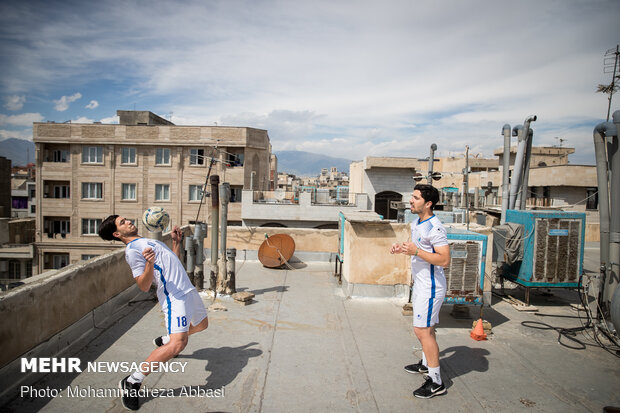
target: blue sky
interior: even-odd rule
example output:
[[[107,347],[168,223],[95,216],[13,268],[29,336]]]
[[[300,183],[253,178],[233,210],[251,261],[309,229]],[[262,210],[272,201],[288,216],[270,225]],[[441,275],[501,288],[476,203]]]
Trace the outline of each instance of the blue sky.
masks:
[[[354,159],[366,156],[427,156],[431,142],[437,143],[439,156],[460,156],[469,144],[471,154],[492,155],[493,150],[503,145],[501,126],[521,124],[528,115],[536,114],[534,145],[555,145],[563,138],[565,146],[576,147],[571,163],[594,163],[592,129],[607,116],[607,96],[595,92],[598,83],[610,83],[611,75],[603,72],[603,54],[620,42],[620,4],[617,0],[459,1],[310,1],[111,1],[94,1],[0,1],[0,140],[10,138],[31,139],[33,121],[116,123],[116,109],[149,110],[180,125],[227,125],[268,129],[274,151],[300,150]],[[611,110],[619,109],[618,96]]]

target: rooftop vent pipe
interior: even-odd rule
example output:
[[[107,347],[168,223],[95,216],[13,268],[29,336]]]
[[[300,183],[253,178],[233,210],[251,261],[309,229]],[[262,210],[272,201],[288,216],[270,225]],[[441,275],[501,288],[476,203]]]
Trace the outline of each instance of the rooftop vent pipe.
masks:
[[[601,300],[604,301],[602,294],[604,280],[608,279],[609,271],[610,223],[610,211],[608,166],[606,150],[606,136],[616,134],[616,129],[614,124],[610,122],[605,122],[597,125],[594,129],[593,135],[595,151],[598,191],[598,203],[600,227],[600,269],[602,278],[601,283]]]
[[[513,136],[518,137],[518,143],[517,152],[513,169],[511,182],[510,185],[510,196],[508,209],[515,209],[516,202],[519,191],[521,180],[521,173],[525,154],[526,144],[523,138],[522,131],[522,125],[518,125],[514,127],[512,132]]]
[[[428,163],[428,185],[432,185],[433,176],[433,172],[434,154],[437,149],[437,146],[434,142],[430,147],[430,155]]]
[[[620,111],[613,112],[613,121],[615,125],[616,132],[615,137],[607,145],[608,160],[610,167],[611,176],[610,185],[610,244],[609,249],[610,269],[609,278],[605,287],[609,289],[608,296],[610,296],[612,321],[616,329],[616,333],[620,336],[620,304],[618,301],[620,294],[615,294],[619,288],[620,280],[620,177],[620,137],[618,133],[620,129]]]
[[[511,128],[509,124],[504,124],[502,131],[504,138],[503,170],[502,187],[502,207],[501,224],[505,224],[506,214],[506,210],[508,209],[509,201],[509,197],[510,191],[509,182],[510,154],[510,148]]]
[[[509,208],[512,209],[518,208],[525,209],[525,203],[527,196],[526,192],[527,188],[523,189],[523,183],[527,184],[527,178],[524,178],[527,173],[529,176],[529,158],[531,158],[531,151],[532,139],[530,139],[530,123],[537,120],[537,115],[532,115],[525,119],[523,126],[518,125],[513,128],[513,136],[519,136],[519,141],[513,173],[513,178],[511,183]],[[520,203],[516,202],[519,197]]]
[[[522,182],[521,186],[522,186],[520,202],[520,209],[525,211],[526,207],[527,198],[529,197],[529,193],[528,186],[530,165],[532,148],[533,136],[533,131],[528,128],[528,134],[524,164],[524,168]]]

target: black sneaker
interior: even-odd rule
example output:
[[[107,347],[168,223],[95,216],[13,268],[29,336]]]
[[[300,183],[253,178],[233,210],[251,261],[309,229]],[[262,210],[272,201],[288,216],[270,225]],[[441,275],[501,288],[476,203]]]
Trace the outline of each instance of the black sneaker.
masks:
[[[422,360],[420,360],[417,364],[413,364],[405,366],[404,369],[406,372],[414,374],[427,374],[428,372],[428,367],[423,365]]]
[[[160,347],[164,345],[161,335],[153,340],[153,344],[157,347]]]
[[[119,387],[122,393],[121,396],[121,400],[124,407],[129,410],[138,410],[140,405],[139,400],[138,392],[141,386],[141,383],[130,383],[127,379],[131,376],[127,376],[119,382]]]
[[[446,391],[444,384],[438,384],[434,383],[432,379],[428,377],[423,385],[412,393],[414,396],[420,398],[431,398],[438,395],[444,394]]]

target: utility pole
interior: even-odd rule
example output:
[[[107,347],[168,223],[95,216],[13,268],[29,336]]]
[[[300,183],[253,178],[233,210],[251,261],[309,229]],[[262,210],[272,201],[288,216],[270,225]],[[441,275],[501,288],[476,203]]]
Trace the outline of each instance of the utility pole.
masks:
[[[466,145],[465,165],[464,176],[464,180],[463,184],[464,190],[463,196],[465,201],[466,212],[466,216],[467,230],[469,230],[469,222],[470,224],[469,215],[469,202],[468,198],[469,186],[469,161],[468,163],[469,155],[469,147],[470,146]]]

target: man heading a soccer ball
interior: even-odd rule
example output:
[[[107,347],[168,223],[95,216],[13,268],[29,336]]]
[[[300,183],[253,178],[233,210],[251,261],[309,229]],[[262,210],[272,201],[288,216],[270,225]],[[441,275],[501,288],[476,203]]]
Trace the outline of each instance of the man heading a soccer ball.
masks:
[[[173,247],[171,251],[162,241],[139,237],[137,227],[129,220],[119,215],[111,215],[103,221],[99,228],[99,236],[105,240],[118,240],[126,245],[125,258],[131,268],[134,279],[141,290],[148,291],[153,282],[157,287],[157,296],[165,316],[167,335],[156,338],[153,342],[156,347],[141,366],[149,366],[153,363],[166,362],[180,353],[187,344],[189,335],[202,331],[208,327],[207,312],[197,291],[191,282],[179,258],[181,250],[182,236],[181,230],[175,226],[171,233]],[[139,406],[138,391],[144,378],[151,372],[147,370],[136,371],[121,380],[119,385],[123,391],[122,401],[124,406],[131,410],[137,410]]]

